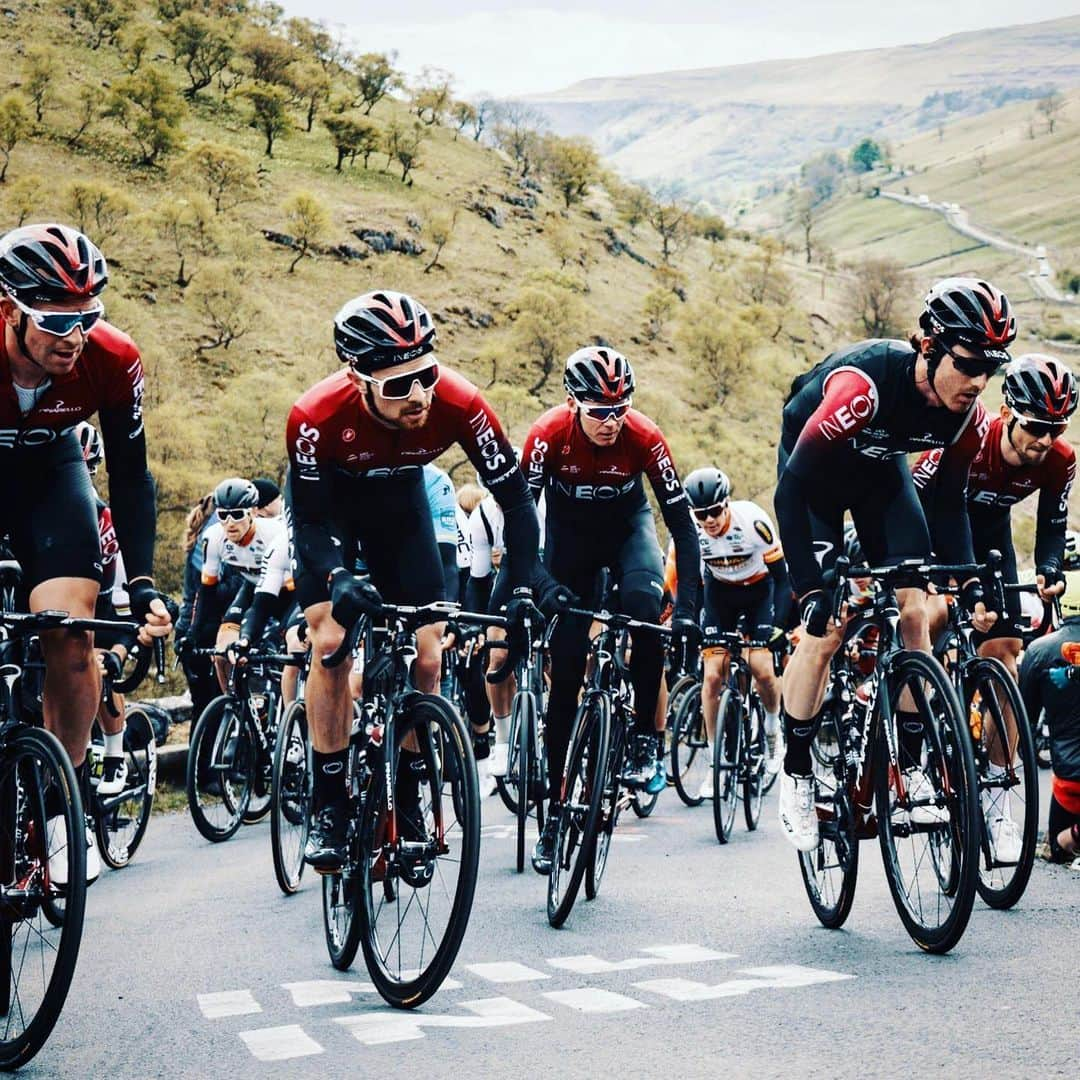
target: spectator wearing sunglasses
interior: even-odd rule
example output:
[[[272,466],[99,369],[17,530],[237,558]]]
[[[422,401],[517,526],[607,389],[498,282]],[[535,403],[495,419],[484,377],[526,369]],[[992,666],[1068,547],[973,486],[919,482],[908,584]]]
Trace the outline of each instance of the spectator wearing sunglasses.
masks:
[[[381,289],[348,301],[334,317],[334,342],[339,359],[348,367],[313,386],[294,405],[287,422],[288,478],[286,496],[297,565],[296,588],[315,654],[330,654],[341,644],[345,631],[364,612],[378,612],[382,603],[421,604],[445,598],[444,572],[421,469],[455,444],[462,448],[503,510],[512,598],[508,606],[513,642],[520,645],[525,618],[542,621],[532,601],[532,582],[537,566],[538,528],[534,503],[497,416],[474,385],[439,363],[434,354],[436,330],[430,313],[411,296]],[[347,664],[331,669],[314,664],[305,691],[314,752],[313,824],[304,856],[317,870],[328,873],[340,868],[345,851],[347,799],[345,764],[352,717]],[[412,680],[421,692],[438,693],[445,622],[419,628]],[[410,840],[425,838],[415,770],[401,768],[397,793],[398,818]],[[352,574],[359,552],[371,575],[366,581]]]
[[[129,337],[103,320],[102,293],[108,282],[107,264],[99,249],[80,231],[58,223],[23,226],[0,237],[0,492],[5,517],[0,526],[11,534],[13,552],[23,568],[32,610],[60,609],[80,618],[92,618],[103,575],[95,497],[74,426],[97,413],[105,449],[113,520],[127,570],[132,611],[157,636],[170,632],[169,614],[152,580],[155,529],[154,483],[147,467],[143,414],[143,372],[138,351]],[[41,635],[48,675],[44,706],[45,725],[59,737],[77,770],[83,769],[90,729],[100,696],[100,682],[89,633],[54,632]],[[66,859],[52,866],[53,881],[66,882]],[[92,872],[98,858],[94,852],[87,865]]]
[[[817,730],[830,659],[843,642],[843,628],[831,618],[835,603],[828,571],[843,548],[844,516],[850,511],[868,562],[880,566],[935,554],[948,563],[971,563],[974,557],[965,491],[969,472],[989,422],[979,399],[993,373],[1009,359],[1007,348],[1017,334],[1009,299],[992,285],[974,278],[948,278],[934,285],[925,298],[918,333],[909,340],[868,340],[840,349],[793,382],[783,413],[774,504],[793,589],[799,599],[803,631],[784,676],[783,707],[786,747],[778,810],[784,835],[800,850],[813,851],[819,842],[810,749]],[[932,791],[920,768],[923,735],[921,719],[910,701],[900,698],[901,762],[913,800]],[[903,638],[909,647],[930,650],[926,593],[917,587],[898,590]],[[942,449],[933,504],[924,511],[906,461],[907,453]],[[962,581],[962,600],[980,631],[988,631],[997,617],[987,609],[979,580]],[[917,824],[943,820],[948,810],[928,805],[911,812]]]
[[[544,562],[549,573],[565,588],[581,596],[591,596],[600,571],[610,568],[618,583],[620,609],[636,619],[658,623],[663,597],[663,562],[653,515],[645,494],[642,478],[647,476],[675,545],[680,587],[672,622],[673,635],[681,646],[700,642],[697,614],[700,586],[698,541],[688,502],[664,434],[653,421],[631,407],[636,378],[628,358],[608,347],[585,347],[568,357],[564,374],[567,402],[548,411],[534,423],[525,440],[521,463],[535,498],[547,497]],[[575,616],[561,619],[551,641],[552,679],[546,726],[551,811],[533,854],[534,869],[548,874],[558,825],[558,798],[571,727],[586,664],[588,620]],[[656,730],[656,709],[663,664],[663,644],[655,634],[638,634],[633,638],[630,671],[635,693],[637,728],[630,749],[630,770],[626,776],[652,794],[664,788],[663,733]]]
[[[1063,436],[1080,400],[1076,378],[1060,360],[1041,354],[1028,354],[1015,359],[1007,366],[1003,382],[1004,401],[988,429],[970,471],[966,496],[976,561],[984,561],[995,548],[1005,557],[1002,569],[1005,582],[1018,582],[1018,570],[1011,529],[1011,507],[1038,492],[1034,557],[1041,599],[1048,602],[1063,590],[1068,501],[1076,469],[1075,451]],[[1007,611],[982,638],[979,651],[1003,661],[1015,678],[1022,645],[1022,621],[1018,593],[1006,594]],[[912,471],[917,486],[932,515],[934,506],[932,495],[942,451],[929,451],[919,458]],[[931,601],[931,637],[943,630],[947,619],[943,601],[935,605]]]

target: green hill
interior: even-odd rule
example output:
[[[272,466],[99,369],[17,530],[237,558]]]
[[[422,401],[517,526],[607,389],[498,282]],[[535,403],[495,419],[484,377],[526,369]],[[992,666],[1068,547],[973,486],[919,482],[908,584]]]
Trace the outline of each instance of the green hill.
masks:
[[[180,580],[182,523],[189,505],[226,473],[282,475],[284,416],[299,392],[339,366],[331,346],[331,318],[344,299],[377,286],[408,290],[430,306],[439,324],[439,356],[484,387],[518,440],[540,411],[561,399],[560,361],[576,346],[602,338],[629,353],[639,369],[637,404],[665,427],[684,472],[708,459],[725,465],[744,496],[770,487],[779,405],[792,373],[826,348],[785,292],[784,276],[753,243],[700,239],[681,232],[665,266],[656,231],[624,211],[626,187],[610,178],[589,181],[582,199],[561,196],[552,164],[523,179],[519,162],[444,123],[419,121],[414,100],[400,91],[381,98],[366,117],[357,97],[357,60],[332,53],[331,37],[303,19],[284,22],[277,7],[236,0],[159,0],[156,6],[124,0],[9,0],[0,13],[0,146],[10,150],[6,179],[0,186],[0,229],[47,218],[79,222],[100,242],[112,269],[107,316],[138,342],[147,368],[147,430],[159,501],[159,577],[174,590]],[[236,206],[227,196],[217,214],[205,201],[210,186],[192,152],[209,141],[206,159],[251,177]],[[339,162],[324,120],[337,108],[350,123],[371,123],[378,150]],[[326,225],[308,256],[286,243],[304,206]],[[277,136],[267,157],[265,134],[250,125],[255,105],[286,115],[290,129]],[[407,184],[386,140],[403,142],[422,137]],[[225,53],[229,62],[196,92],[194,77]],[[189,77],[181,45],[209,42]],[[175,145],[153,153],[154,130],[173,125]],[[466,479],[462,458],[451,453],[443,463]],[[311,132],[305,130],[312,100],[317,108]],[[431,267],[441,233],[450,236]]]

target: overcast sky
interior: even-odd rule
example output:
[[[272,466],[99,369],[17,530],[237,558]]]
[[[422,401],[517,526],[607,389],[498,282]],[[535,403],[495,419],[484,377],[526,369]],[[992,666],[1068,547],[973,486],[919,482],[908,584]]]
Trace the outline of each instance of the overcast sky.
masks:
[[[1026,5],[1010,0],[909,0],[896,4],[859,0],[674,0],[544,0],[538,3],[512,3],[507,0],[380,0],[281,0],[289,14],[302,15],[347,29],[355,47],[363,51],[398,51],[400,67],[412,75],[428,64],[454,72],[459,95],[472,97],[485,91],[502,97],[556,89],[589,77],[715,66],[933,40],[951,33],[1080,14],[1080,0],[1042,0]]]

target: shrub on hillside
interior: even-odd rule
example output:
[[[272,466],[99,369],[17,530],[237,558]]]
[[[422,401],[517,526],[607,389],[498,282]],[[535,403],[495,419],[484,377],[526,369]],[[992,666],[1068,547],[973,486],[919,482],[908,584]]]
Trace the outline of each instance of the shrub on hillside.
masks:
[[[155,166],[161,158],[178,149],[182,143],[181,123],[187,114],[186,106],[163,71],[152,67],[116,80],[108,96],[105,115],[116,119],[131,137],[139,153],[139,164]]]
[[[0,184],[5,182],[11,154],[18,142],[28,134],[30,129],[30,115],[23,98],[15,93],[9,93],[0,99]]]

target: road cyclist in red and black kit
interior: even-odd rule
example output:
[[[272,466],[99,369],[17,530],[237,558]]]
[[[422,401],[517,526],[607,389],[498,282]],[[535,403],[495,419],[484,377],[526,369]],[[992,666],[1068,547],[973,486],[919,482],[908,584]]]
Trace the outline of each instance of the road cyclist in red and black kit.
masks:
[[[172,619],[152,579],[156,513],[153,481],[147,466],[143,411],[144,377],[139,353],[131,338],[105,321],[101,295],[108,281],[107,262],[98,248],[82,232],[59,223],[23,226],[0,237],[0,456],[0,503],[4,508],[0,530],[9,534],[14,555],[21,564],[31,611],[62,610],[77,618],[93,618],[103,576],[96,498],[74,427],[97,413],[104,445],[112,518],[128,575],[128,593],[133,616],[154,636],[168,635]],[[58,736],[78,773],[83,773],[91,728],[101,696],[100,672],[93,655],[93,634],[82,631],[50,631],[40,635],[46,664],[43,707],[45,726]],[[50,835],[50,868],[54,883],[66,883],[65,837]],[[100,864],[88,829],[87,873],[94,874]]]
[[[378,614],[384,602],[419,605],[444,599],[444,574],[424,487],[422,467],[456,444],[464,450],[504,512],[506,544],[504,560],[512,593],[506,609],[515,642],[526,619],[543,624],[532,598],[531,582],[537,568],[538,528],[534,503],[499,420],[476,387],[458,373],[441,365],[434,355],[436,332],[430,313],[410,296],[386,290],[367,293],[346,303],[333,320],[336,352],[346,368],[311,387],[293,406],[286,425],[289,468],[286,501],[295,555],[296,589],[316,658],[336,652],[349,628],[364,614]],[[314,820],[304,857],[318,871],[332,874],[342,867],[347,840],[346,762],[353,715],[346,664],[330,669],[315,661],[305,690],[314,752]],[[444,622],[419,627],[412,681],[422,694],[438,694]],[[396,806],[402,828],[422,832],[416,783],[408,780],[420,766],[420,755],[402,743]],[[359,549],[370,575],[363,580],[352,573]]]
[[[544,564],[553,579],[582,598],[593,595],[600,571],[610,568],[617,583],[620,611],[639,621],[658,623],[663,595],[662,553],[641,477],[647,476],[675,545],[681,587],[672,620],[673,645],[696,647],[701,637],[696,619],[699,590],[699,549],[689,505],[665,437],[654,422],[631,407],[636,378],[627,358],[609,347],[583,347],[568,358],[564,373],[567,402],[551,409],[534,423],[523,446],[522,465],[535,498],[546,495]],[[589,623],[585,618],[563,614],[551,640],[551,685],[545,731],[550,789],[550,813],[533,854],[534,869],[549,874],[558,827],[558,805],[568,744],[586,664]],[[633,634],[630,666],[638,728],[630,749],[630,773],[623,778],[654,794],[665,786],[663,733],[657,734],[654,723],[663,665],[663,646],[655,634]]]
[[[784,835],[802,852],[814,851],[819,843],[810,747],[817,733],[832,658],[843,642],[843,624],[836,621],[829,569],[843,550],[844,514],[850,510],[863,549],[871,566],[897,565],[907,559],[929,560],[932,550],[945,564],[972,564],[974,557],[965,491],[969,469],[980,448],[988,422],[979,398],[992,374],[1010,358],[1006,350],[1017,330],[1008,299],[992,285],[975,279],[955,278],[937,282],[926,296],[918,333],[909,341],[869,340],[841,349],[795,380],[783,413],[775,506],[792,585],[801,607],[802,633],[784,677],[783,712],[787,745],[781,779],[779,814]],[[906,687],[896,706],[900,760],[912,823],[921,826],[947,820],[948,809],[939,803],[922,768],[924,724]],[[902,637],[908,648],[930,652],[925,583],[897,589]],[[908,452],[942,449],[933,512],[924,515],[906,459]],[[977,630],[988,631],[997,617],[987,606],[979,578],[963,580],[961,598]]]

